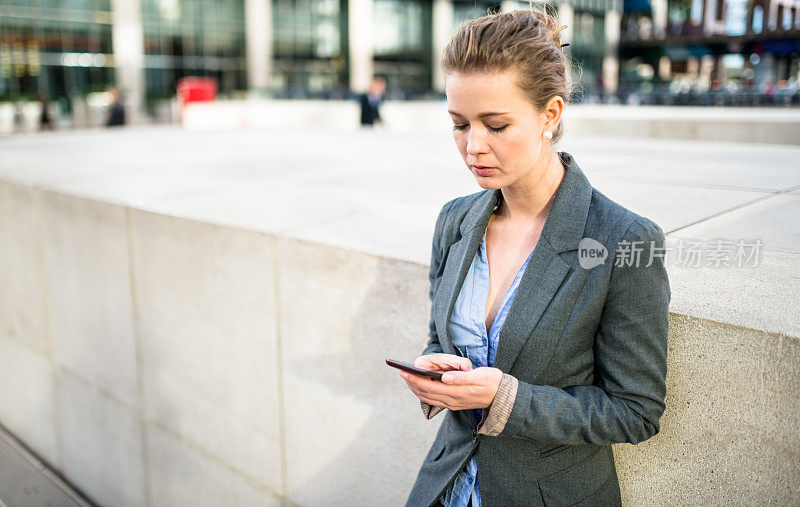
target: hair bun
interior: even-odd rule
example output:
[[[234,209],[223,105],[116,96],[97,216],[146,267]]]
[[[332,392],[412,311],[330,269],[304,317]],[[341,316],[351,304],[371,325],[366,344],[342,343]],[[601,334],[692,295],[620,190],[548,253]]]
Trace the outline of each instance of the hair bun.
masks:
[[[559,26],[556,18],[548,14],[537,11],[532,8],[528,12],[537,18],[544,28],[546,32],[548,32],[556,47],[561,48],[570,44],[561,44],[560,39],[560,32],[568,27],[567,25],[563,25]]]

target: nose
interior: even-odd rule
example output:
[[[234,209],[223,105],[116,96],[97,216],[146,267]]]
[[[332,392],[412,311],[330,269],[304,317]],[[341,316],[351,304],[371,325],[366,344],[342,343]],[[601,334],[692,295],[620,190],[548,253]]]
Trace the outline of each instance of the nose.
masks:
[[[479,128],[471,128],[469,132],[467,147],[467,153],[472,156],[488,152],[488,144],[486,141],[486,133]]]

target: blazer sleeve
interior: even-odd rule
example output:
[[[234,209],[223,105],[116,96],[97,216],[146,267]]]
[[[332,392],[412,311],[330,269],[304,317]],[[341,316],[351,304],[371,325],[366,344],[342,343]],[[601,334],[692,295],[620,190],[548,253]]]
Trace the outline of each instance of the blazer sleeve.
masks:
[[[440,278],[439,274],[444,254],[444,247],[442,239],[445,223],[450,209],[455,201],[455,199],[446,203],[441,209],[436,222],[432,243],[429,276],[430,287],[429,290],[429,296],[431,303],[431,311],[429,323],[428,341],[426,346],[420,355],[425,355],[443,352],[439,340],[435,325],[433,310],[433,299],[439,284]],[[427,419],[431,419],[440,412],[444,410],[444,407],[433,406],[420,400],[421,408],[423,413]]]
[[[578,385],[562,388],[519,381],[515,400],[506,424],[498,436],[530,439],[567,445],[588,443],[602,445],[625,442],[638,445],[659,432],[659,420],[665,409],[668,326],[668,307],[671,295],[663,257],[665,239],[662,230],[655,224],[645,219],[635,221],[622,237],[624,241],[641,241],[641,261],[629,266],[615,262],[611,272],[608,291],[594,343],[595,377],[593,385]]]

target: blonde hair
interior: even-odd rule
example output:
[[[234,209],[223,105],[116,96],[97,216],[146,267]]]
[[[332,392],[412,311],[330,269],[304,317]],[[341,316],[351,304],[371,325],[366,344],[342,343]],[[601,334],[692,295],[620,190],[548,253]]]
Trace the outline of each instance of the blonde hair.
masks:
[[[468,22],[455,33],[443,51],[440,64],[444,74],[515,70],[518,75],[518,84],[540,113],[554,96],[560,96],[568,102],[575,86],[568,75],[573,61],[562,49],[559,32],[567,26],[559,27],[556,19],[552,15],[535,11],[531,9],[489,14]],[[563,136],[563,122],[560,121],[551,139],[554,144]]]

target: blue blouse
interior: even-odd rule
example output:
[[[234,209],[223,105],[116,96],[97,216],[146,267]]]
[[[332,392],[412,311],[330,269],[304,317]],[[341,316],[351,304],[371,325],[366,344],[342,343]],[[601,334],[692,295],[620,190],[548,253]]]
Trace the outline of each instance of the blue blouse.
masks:
[[[487,334],[485,322],[485,314],[490,282],[488,261],[485,248],[486,230],[483,239],[468,271],[454,307],[448,327],[448,333],[455,347],[472,362],[473,368],[493,366],[498,343],[499,334],[505,320],[523,274],[532,254],[530,254],[516,275]],[[445,493],[444,505],[448,507],[466,507],[471,497],[475,506],[481,506],[480,494],[477,473],[476,455],[472,455],[465,468],[458,473],[452,487]],[[476,424],[480,421],[482,409],[474,409]]]

